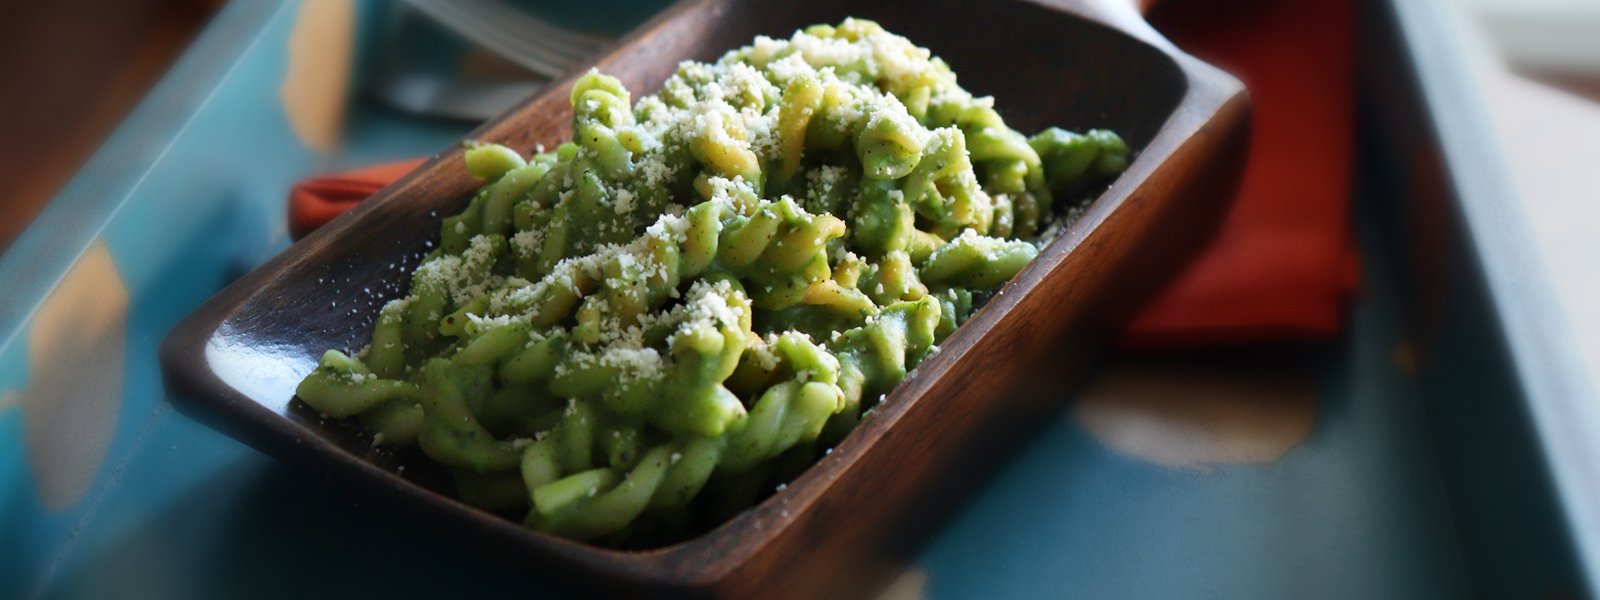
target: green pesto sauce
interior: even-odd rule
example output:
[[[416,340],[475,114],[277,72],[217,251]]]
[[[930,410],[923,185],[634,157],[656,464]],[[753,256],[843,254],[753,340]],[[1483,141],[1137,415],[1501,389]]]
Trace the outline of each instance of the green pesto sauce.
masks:
[[[414,447],[452,473],[460,498],[488,509],[519,512],[528,526],[567,537],[633,546],[681,537],[749,506],[843,438],[871,407],[970,315],[975,300],[1009,280],[1037,255],[1036,239],[1055,217],[1057,196],[1080,196],[1125,169],[1129,150],[1113,132],[1080,134],[1052,128],[1029,138],[1007,126],[989,99],[968,94],[942,59],[869,21],[848,19],[837,26],[815,25],[783,41],[762,37],[710,64],[684,62],[657,94],[633,101],[617,79],[591,71],[572,90],[574,141],[526,157],[516,149],[490,144],[468,148],[465,168],[486,182],[463,212],[443,220],[439,246],[411,276],[410,294],[383,307],[370,345],[351,356],[331,349],[296,391],[303,401],[333,418],[356,418],[381,446]]]

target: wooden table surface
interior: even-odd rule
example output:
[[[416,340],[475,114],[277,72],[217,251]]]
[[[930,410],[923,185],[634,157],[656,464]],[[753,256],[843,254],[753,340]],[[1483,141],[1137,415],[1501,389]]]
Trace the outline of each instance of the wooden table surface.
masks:
[[[9,245],[48,201],[96,149],[173,62],[224,0],[52,0],[0,0],[0,252]]]

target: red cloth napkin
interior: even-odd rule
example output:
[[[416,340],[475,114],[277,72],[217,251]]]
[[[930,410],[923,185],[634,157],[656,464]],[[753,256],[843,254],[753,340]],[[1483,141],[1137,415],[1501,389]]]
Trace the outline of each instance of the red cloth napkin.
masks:
[[[1345,300],[1354,290],[1358,280],[1349,227],[1354,122],[1352,7],[1344,0],[1227,0],[1184,2],[1166,1],[1151,15],[1153,23],[1178,46],[1241,77],[1251,92],[1255,111],[1250,156],[1236,204],[1215,239],[1132,324],[1122,341],[1131,346],[1177,346],[1333,338],[1340,330]],[[421,164],[421,159],[376,166],[301,182],[290,193],[290,229],[297,239]]]
[[[311,179],[300,182],[292,187],[289,196],[289,228],[292,238],[298,240],[372,195],[384,187],[420,166],[427,159],[408,159]]]
[[[1342,0],[1245,0],[1169,1],[1160,3],[1150,17],[1153,25],[1182,49],[1239,77],[1250,91],[1254,108],[1251,152],[1236,203],[1216,238],[1134,322],[1122,341],[1133,346],[1166,346],[1333,338],[1340,330],[1345,303],[1359,282],[1349,223],[1354,129],[1353,3]]]

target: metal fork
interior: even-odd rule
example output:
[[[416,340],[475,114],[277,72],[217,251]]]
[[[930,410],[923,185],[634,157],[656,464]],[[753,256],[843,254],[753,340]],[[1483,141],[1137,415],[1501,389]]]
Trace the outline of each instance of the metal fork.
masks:
[[[497,0],[404,0],[408,5],[475,43],[537,74],[551,78],[560,77],[605,48],[609,40],[572,31],[550,24]]]
[[[530,72],[535,76],[526,80],[496,81],[475,80],[423,64],[390,60],[372,83],[372,91],[387,104],[410,113],[455,119],[480,120],[499,114],[534,93],[548,80],[562,76],[604,50],[610,43],[609,39],[568,30],[541,20],[500,0],[403,0],[406,8],[466,40]]]

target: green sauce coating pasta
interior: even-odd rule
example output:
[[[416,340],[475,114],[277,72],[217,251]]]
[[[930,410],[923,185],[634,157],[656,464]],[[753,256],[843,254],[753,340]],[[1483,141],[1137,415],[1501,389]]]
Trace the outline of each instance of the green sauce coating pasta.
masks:
[[[1098,129],[1081,135],[1052,127],[1030,138],[1009,127],[989,99],[971,96],[941,59],[867,20],[847,19],[837,26],[812,26],[784,41],[761,37],[711,64],[683,62],[659,93],[636,101],[616,79],[591,71],[573,85],[573,141],[527,157],[503,145],[473,144],[465,151],[465,167],[486,183],[461,212],[443,220],[439,247],[412,274],[409,294],[382,307],[369,346],[351,356],[331,349],[296,391],[303,402],[333,418],[356,418],[381,447],[413,448],[448,472],[462,500],[496,511],[517,511],[529,527],[576,539],[631,545],[676,539],[748,505],[835,445],[992,292],[1037,256],[1040,233],[1055,221],[1057,198],[1078,199],[1126,169],[1130,150],[1115,134]]]

